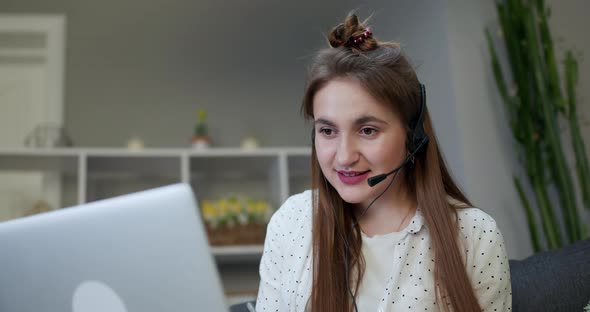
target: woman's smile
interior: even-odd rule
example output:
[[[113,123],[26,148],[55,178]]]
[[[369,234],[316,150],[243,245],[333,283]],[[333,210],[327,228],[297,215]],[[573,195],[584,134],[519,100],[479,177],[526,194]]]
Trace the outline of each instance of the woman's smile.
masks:
[[[345,184],[351,185],[360,183],[365,181],[368,177],[370,170],[364,171],[347,171],[341,170],[343,171],[336,171],[338,172],[338,176],[341,182]]]

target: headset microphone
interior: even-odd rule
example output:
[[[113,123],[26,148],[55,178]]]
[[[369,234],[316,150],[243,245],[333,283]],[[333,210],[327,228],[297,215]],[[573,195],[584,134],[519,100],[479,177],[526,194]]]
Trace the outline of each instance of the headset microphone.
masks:
[[[395,170],[387,174],[383,174],[371,177],[368,180],[368,185],[372,187],[376,185],[382,181],[390,174],[398,170]]]
[[[396,168],[388,173],[382,174],[368,178],[367,183],[368,181],[368,185],[372,187],[383,181],[385,179],[390,175],[397,172],[398,171],[402,168],[413,158],[415,154],[418,150],[415,150],[414,152],[408,155],[401,165]]]
[[[415,155],[425,146],[428,141],[428,137],[423,128],[424,112],[426,109],[426,99],[425,88],[423,84],[420,84],[420,89],[421,103],[419,115],[414,126],[409,128],[413,129],[412,131],[412,137],[409,143],[409,150],[411,151],[403,162],[398,167],[387,173],[371,177],[367,181],[369,186],[373,187],[384,180],[390,175],[398,171],[405,166],[408,162],[413,161]]]

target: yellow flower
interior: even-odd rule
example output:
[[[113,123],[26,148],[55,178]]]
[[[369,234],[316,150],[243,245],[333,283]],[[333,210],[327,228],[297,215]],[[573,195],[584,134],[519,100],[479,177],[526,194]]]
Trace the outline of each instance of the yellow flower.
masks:
[[[228,214],[229,210],[229,204],[227,200],[225,199],[219,199],[217,203],[219,214],[220,212],[220,216],[225,216]]]
[[[230,197],[230,200],[229,198],[228,203],[229,211],[235,214],[239,214],[241,210],[241,204],[237,197]]]
[[[262,214],[266,212],[268,206],[266,202],[262,200],[259,200],[256,204],[256,212],[260,214]]]
[[[204,200],[202,203],[202,212],[205,219],[209,219],[214,218],[217,216],[217,210],[215,206],[212,202],[208,200]]]
[[[249,201],[247,204],[247,210],[248,214],[253,214],[257,212],[258,208],[257,203],[254,201]]]
[[[204,109],[200,109],[198,110],[197,111],[197,120],[199,121],[203,121],[205,120],[207,115],[207,111]]]

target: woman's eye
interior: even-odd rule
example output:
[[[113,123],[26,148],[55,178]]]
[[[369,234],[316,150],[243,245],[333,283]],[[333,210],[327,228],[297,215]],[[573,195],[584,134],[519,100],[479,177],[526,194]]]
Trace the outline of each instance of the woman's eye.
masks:
[[[323,128],[319,130],[320,133],[328,136],[332,135],[335,132],[331,129],[325,128]]]
[[[361,131],[362,134],[364,135],[371,136],[369,135],[374,135],[377,131],[376,129],[372,128],[362,128]]]

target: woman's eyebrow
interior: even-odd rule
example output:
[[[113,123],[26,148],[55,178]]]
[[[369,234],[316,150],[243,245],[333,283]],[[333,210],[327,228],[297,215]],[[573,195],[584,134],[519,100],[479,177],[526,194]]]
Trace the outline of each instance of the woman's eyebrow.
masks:
[[[375,122],[383,124],[387,124],[387,122],[383,120],[373,116],[363,116],[357,119],[356,118],[355,124],[358,125],[359,125],[371,122]]]
[[[383,120],[373,116],[364,116],[357,118],[354,122],[355,125],[360,125],[371,122],[375,122],[383,124],[387,124],[387,122]],[[334,125],[336,124],[331,121],[324,118],[319,118],[314,121],[315,126],[316,125],[321,124],[331,126],[336,126]]]
[[[334,126],[336,125],[332,122],[326,119],[322,118],[319,118],[314,121],[314,123],[315,125],[320,124],[322,124],[330,126]]]

